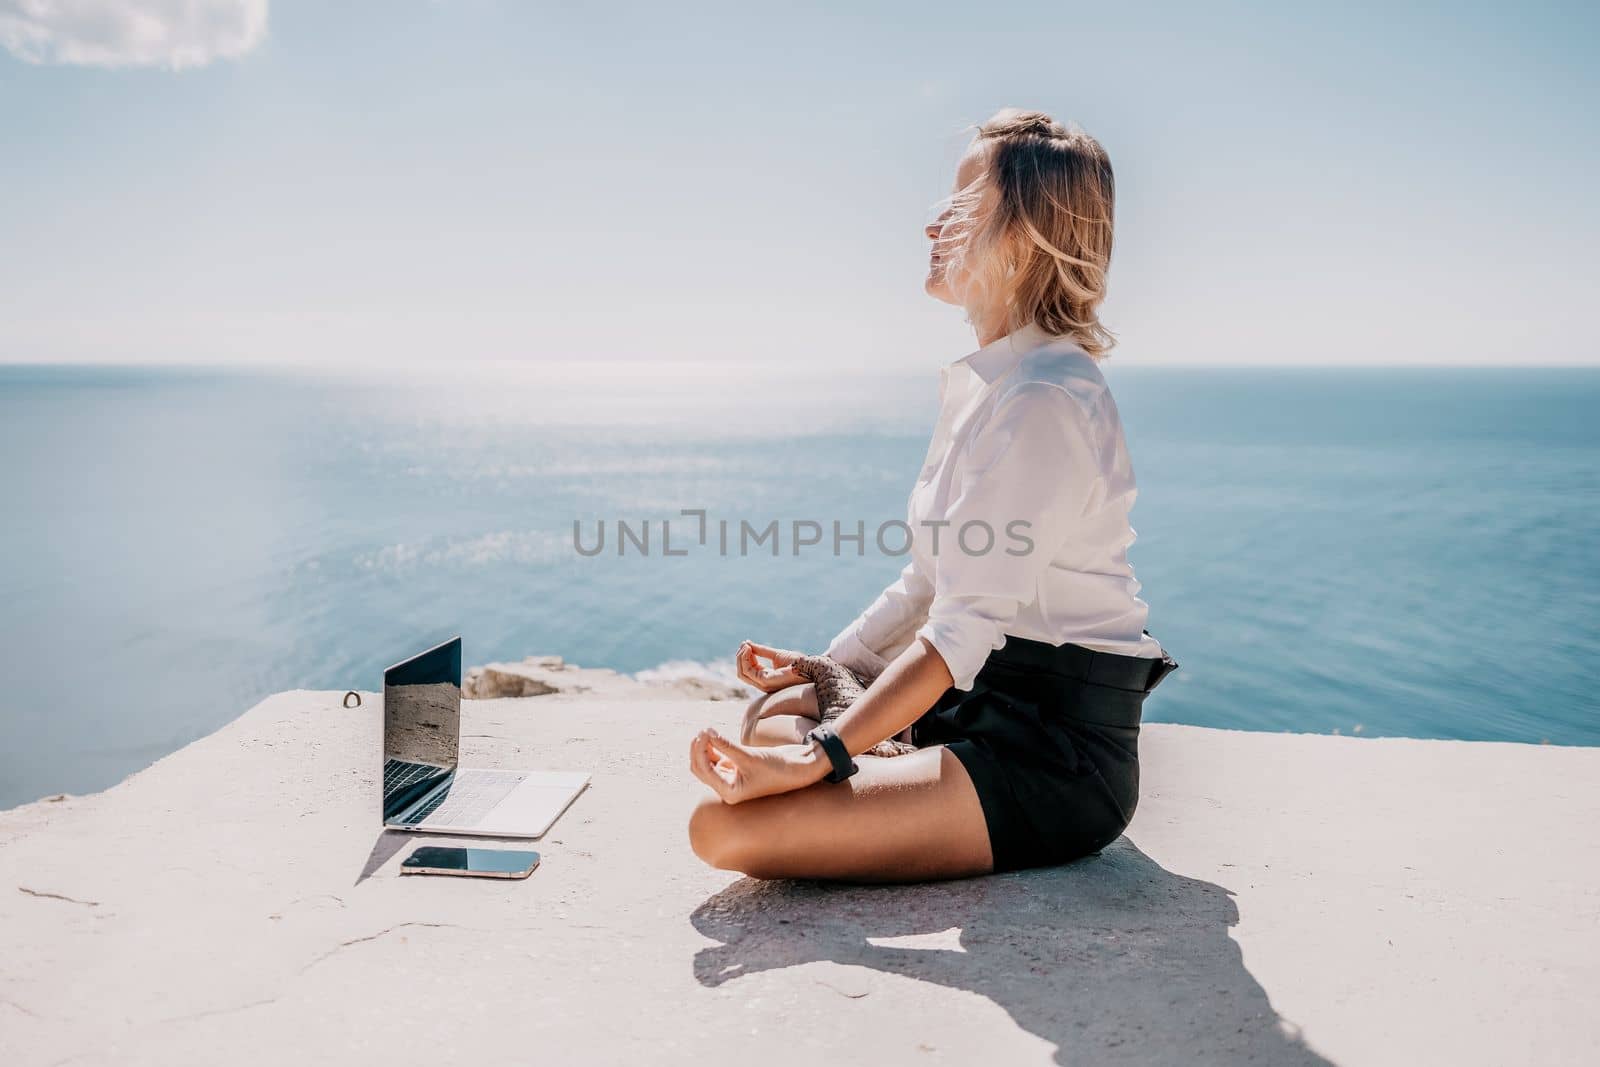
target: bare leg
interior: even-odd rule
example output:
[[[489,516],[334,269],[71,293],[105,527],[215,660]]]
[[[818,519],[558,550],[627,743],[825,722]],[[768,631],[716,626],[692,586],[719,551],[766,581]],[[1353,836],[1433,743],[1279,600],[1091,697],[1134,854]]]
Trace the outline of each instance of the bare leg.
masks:
[[[975,876],[994,869],[987,827],[975,788],[959,759],[942,744],[894,758],[858,757],[859,772],[844,783],[820,783],[800,790],[731,805],[709,795],[692,812],[689,828],[691,846],[701,858],[714,866],[762,878],[806,878],[874,882],[920,881]]]
[[[805,743],[806,735],[819,724],[818,720],[797,715],[782,714],[762,719],[757,725],[746,744],[753,746],[772,746]]]
[[[805,734],[818,724],[820,717],[814,685],[807,683],[790,687],[757,697],[744,712],[738,736],[741,743],[749,745],[776,745],[798,743],[804,740]]]
[[[821,700],[816,683],[803,683],[757,697],[744,712],[737,735],[741,743],[748,746],[773,746],[803,742],[807,733],[821,722],[822,714],[819,705]],[[873,749],[871,755],[886,756],[905,754],[911,748],[909,730]]]

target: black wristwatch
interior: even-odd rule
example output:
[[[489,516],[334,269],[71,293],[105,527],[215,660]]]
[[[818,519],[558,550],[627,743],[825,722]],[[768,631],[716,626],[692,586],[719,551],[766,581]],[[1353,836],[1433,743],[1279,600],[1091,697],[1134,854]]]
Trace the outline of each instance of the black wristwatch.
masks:
[[[826,726],[819,725],[806,734],[806,740],[818,742],[832,765],[832,770],[824,777],[825,781],[837,783],[845,780],[857,772],[859,767],[850,756],[845,744],[833,730]]]

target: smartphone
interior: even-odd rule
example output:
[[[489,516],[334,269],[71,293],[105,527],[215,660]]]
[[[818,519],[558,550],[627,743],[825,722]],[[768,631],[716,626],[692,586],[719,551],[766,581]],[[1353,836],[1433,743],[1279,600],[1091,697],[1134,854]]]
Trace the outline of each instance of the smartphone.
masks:
[[[402,862],[401,874],[428,874],[516,879],[527,878],[540,863],[540,856],[538,852],[456,847],[423,846],[417,848]]]

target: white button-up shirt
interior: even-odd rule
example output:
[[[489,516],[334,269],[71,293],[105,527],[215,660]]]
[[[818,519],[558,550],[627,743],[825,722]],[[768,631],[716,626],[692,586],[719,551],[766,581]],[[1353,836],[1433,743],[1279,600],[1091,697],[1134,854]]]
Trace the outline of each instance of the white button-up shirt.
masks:
[[[940,414],[920,477],[910,495],[907,521],[913,533],[910,559],[897,580],[831,642],[827,655],[872,677],[920,636],[941,654],[958,689],[969,690],[990,653],[1004,645],[1007,635],[1142,657],[1160,657],[1164,652],[1155,638],[1143,632],[1149,613],[1126,553],[1137,536],[1128,519],[1137,491],[1118,412],[1097,362],[1071,340],[1029,325],[942,369]]]

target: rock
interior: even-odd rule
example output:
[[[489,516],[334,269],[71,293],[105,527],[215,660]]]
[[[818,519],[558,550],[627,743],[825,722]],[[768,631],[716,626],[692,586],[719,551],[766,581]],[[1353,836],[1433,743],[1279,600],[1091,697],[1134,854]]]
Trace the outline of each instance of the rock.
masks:
[[[677,679],[645,682],[646,687],[660,691],[665,697],[710,700],[746,700],[754,698],[753,691],[735,683],[727,683],[707,678],[684,677]]]
[[[283,693],[107,792],[0,812],[0,1060],[7,1067],[59,1064],[408,1064],[413,1062],[704,1065],[711,1047],[718,1063],[813,1067],[820,1063],[1092,1065],[1565,1064],[1600,1063],[1600,1014],[1592,1010],[1599,956],[1600,748],[1231,732],[1152,722],[1140,734],[1143,796],[1128,834],[1097,856],[1059,868],[925,885],[857,885],[751,879],[709,867],[690,851],[688,815],[709,793],[684,764],[690,738],[705,725],[735,726],[736,708],[702,701],[550,696],[534,715],[523,700],[465,702],[462,753],[475,766],[591,772],[592,784],[538,842],[406,836],[379,827],[381,701],[342,709],[342,691]],[[536,849],[544,862],[522,882],[401,876],[402,860],[423,844]]]
[[[464,678],[462,696],[471,699],[486,699],[540,696],[560,692],[560,687],[549,682],[546,670],[522,664],[491,664],[469,668]]]
[[[514,663],[497,662],[470,668],[464,676],[462,694],[469,699],[495,699],[580,694],[626,700],[670,699],[747,700],[754,697],[754,691],[738,683],[701,675],[671,674],[644,671],[639,678],[606,668],[586,668],[566,663],[561,656],[535,655]]]

